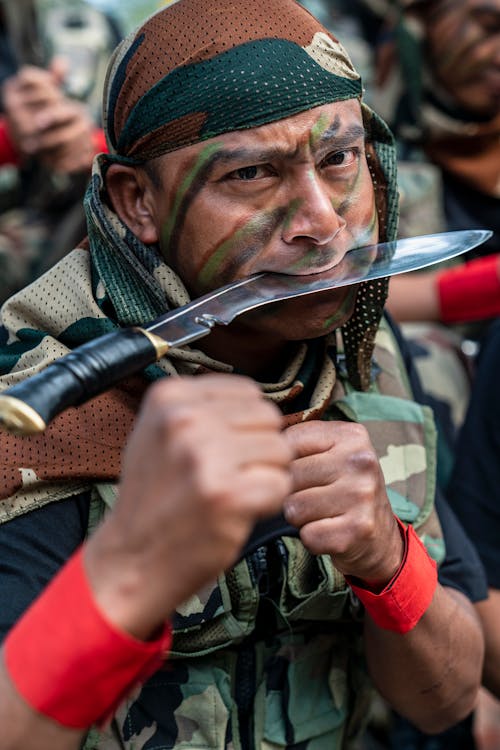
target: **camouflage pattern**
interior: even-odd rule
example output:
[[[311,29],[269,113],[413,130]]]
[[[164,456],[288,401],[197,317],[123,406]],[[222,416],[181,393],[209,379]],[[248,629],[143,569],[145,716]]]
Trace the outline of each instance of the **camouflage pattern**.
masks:
[[[474,367],[474,355],[470,356],[464,349],[465,333],[440,324],[420,322],[422,323],[405,323],[401,327],[408,345],[412,360],[425,391],[427,402],[433,410],[438,432],[437,482],[442,489],[446,490],[455,459],[455,449],[457,437],[464,419],[469,399]]]

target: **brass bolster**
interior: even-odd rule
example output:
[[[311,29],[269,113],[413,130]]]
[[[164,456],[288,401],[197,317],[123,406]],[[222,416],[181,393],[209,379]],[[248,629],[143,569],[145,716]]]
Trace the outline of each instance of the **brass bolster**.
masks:
[[[21,400],[10,396],[0,394],[0,423],[10,432],[17,435],[33,435],[43,432],[46,428],[46,424],[39,414],[30,406]]]
[[[140,331],[144,335],[147,337],[154,347],[156,351],[156,356],[157,360],[158,360],[167,353],[170,347],[168,343],[162,338],[154,334],[143,328],[139,327],[135,327],[134,330]]]

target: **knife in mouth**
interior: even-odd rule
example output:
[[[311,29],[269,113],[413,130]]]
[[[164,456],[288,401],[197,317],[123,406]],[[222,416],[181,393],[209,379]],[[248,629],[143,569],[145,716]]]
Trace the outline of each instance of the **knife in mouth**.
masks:
[[[5,390],[0,395],[0,425],[14,434],[27,435],[43,432],[50,421],[66,408],[80,404],[103,392],[121,380],[142,370],[162,357],[172,348],[184,346],[205,336],[217,325],[226,326],[244,313],[269,304],[415,270],[453,258],[486,241],[493,234],[487,230],[465,230],[426,235],[358,248],[349,251],[339,263],[327,271],[308,275],[293,275],[273,273],[261,273],[233,282],[163,315],[142,327],[123,328],[88,342],[47,366],[44,370]]]

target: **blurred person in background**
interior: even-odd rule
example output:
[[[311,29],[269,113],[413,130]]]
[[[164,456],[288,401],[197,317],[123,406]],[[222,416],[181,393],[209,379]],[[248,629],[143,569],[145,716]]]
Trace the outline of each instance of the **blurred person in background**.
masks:
[[[82,201],[89,177],[94,154],[107,149],[100,122],[100,101],[105,69],[110,53],[121,37],[114,20],[86,3],[38,5],[34,2],[9,4],[0,3],[0,209],[0,302],[44,272],[71,246],[85,235],[85,226]]]

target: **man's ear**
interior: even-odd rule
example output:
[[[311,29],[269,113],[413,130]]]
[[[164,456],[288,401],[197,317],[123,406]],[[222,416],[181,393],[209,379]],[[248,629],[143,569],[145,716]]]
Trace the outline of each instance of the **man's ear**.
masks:
[[[107,191],[114,210],[126,226],[145,244],[152,244],[159,240],[158,232],[151,209],[150,185],[142,169],[119,164],[111,164],[107,170],[105,179]]]

